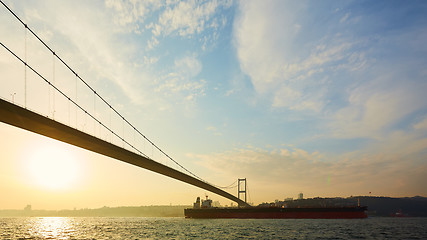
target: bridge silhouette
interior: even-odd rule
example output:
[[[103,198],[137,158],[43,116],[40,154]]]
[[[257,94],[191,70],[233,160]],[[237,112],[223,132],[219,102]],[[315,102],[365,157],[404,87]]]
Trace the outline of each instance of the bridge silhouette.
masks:
[[[24,104],[20,105],[15,102],[15,93],[11,94],[12,101],[5,100],[0,98],[0,121],[7,124],[76,146],[106,156],[143,168],[192,185],[222,196],[235,202],[242,207],[249,207],[248,203],[199,177],[184,167],[167,154],[143,134],[122,115],[96,91],[72,68],[60,57],[1,0],[2,4],[25,29],[25,36],[24,57],[20,56],[0,39],[0,44],[5,51],[19,63],[24,65]],[[51,54],[53,59],[53,75],[50,80],[40,71],[27,62],[27,32],[44,46],[45,50]],[[30,110],[27,106],[27,95],[29,95],[27,87],[27,72],[29,72],[49,88],[49,110],[47,114],[43,114]],[[138,136],[155,151],[178,166],[180,171],[152,159],[134,143],[124,137],[124,124],[133,131],[133,137]],[[64,89],[60,89],[55,83],[55,61],[63,65],[76,80],[75,96],[71,97]],[[119,134],[120,130],[114,129],[113,123],[107,124],[98,118],[101,106],[98,104],[96,109],[96,100],[100,101],[102,105],[110,113],[110,123],[112,112],[122,123],[123,134]],[[83,103],[79,103],[77,97],[77,81],[83,84],[88,92],[94,96],[93,112],[91,113]],[[59,107],[55,107],[55,99],[59,100],[55,95],[68,103],[68,124],[59,121]],[[78,117],[83,118],[89,118],[94,124],[93,135],[85,131],[86,121],[79,130]],[[70,122],[71,114],[70,105],[75,109],[75,127]],[[96,134],[102,130],[111,137],[104,139]]]

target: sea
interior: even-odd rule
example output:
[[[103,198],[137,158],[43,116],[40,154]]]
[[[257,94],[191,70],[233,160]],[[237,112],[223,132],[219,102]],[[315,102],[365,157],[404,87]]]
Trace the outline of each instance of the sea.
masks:
[[[141,218],[73,217],[17,217],[15,218],[0,218],[0,239],[427,239],[427,218],[391,218],[375,217],[364,219],[351,219],[347,220],[335,219],[196,219],[174,218]]]

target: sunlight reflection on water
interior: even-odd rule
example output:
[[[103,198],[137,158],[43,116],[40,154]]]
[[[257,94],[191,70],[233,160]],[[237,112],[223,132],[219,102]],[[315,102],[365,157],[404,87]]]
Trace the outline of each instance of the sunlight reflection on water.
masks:
[[[45,217],[43,218],[32,218],[28,223],[30,227],[28,230],[29,234],[37,238],[48,239],[65,239],[76,230],[73,229],[72,219],[64,217]]]

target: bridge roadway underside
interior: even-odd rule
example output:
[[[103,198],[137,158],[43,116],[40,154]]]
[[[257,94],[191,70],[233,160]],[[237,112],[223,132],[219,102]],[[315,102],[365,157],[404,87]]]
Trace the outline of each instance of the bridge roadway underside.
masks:
[[[176,170],[152,160],[100,139],[58,122],[1,99],[0,100],[0,121],[14,126],[23,129],[45,136],[76,146],[134,165],[172,178],[198,187],[219,195],[238,203],[239,206],[245,207],[249,206],[246,202],[228,193],[205,182]]]

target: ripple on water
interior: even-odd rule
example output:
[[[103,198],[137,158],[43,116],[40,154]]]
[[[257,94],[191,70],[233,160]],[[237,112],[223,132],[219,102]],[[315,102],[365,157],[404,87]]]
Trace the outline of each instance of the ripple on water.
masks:
[[[367,239],[427,239],[427,218],[406,218],[402,219],[392,218],[375,218],[348,220],[291,219],[205,219],[204,220],[177,218],[82,218],[0,218],[0,239],[114,239]]]

